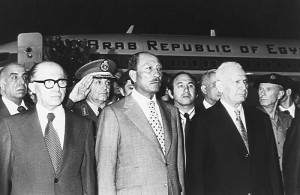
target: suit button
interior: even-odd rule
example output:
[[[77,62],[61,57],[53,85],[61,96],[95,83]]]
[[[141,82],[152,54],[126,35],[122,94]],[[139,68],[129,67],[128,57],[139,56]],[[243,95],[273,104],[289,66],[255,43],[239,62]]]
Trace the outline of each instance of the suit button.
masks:
[[[167,166],[170,164],[166,163],[166,167]]]
[[[55,178],[54,181],[54,183],[58,183],[58,178]]]
[[[249,157],[249,153],[247,153],[246,155],[245,153],[245,158],[248,158]]]
[[[169,185],[166,183],[163,185],[166,187]]]

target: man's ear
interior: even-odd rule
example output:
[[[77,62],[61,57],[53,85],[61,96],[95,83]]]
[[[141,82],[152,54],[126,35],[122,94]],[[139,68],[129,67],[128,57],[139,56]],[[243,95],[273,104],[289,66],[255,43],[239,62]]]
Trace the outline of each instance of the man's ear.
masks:
[[[131,79],[135,84],[136,82],[136,71],[134,70],[130,70],[129,73],[129,75]]]
[[[202,93],[205,94],[207,94],[206,90],[206,86],[205,85],[201,85],[201,89],[200,87]]]
[[[289,95],[290,96],[292,92],[292,90],[290,89],[288,89],[285,91],[286,95]]]
[[[171,98],[174,99],[174,97],[170,89],[168,89],[168,93]]]
[[[125,97],[125,92],[123,88],[121,86],[119,89],[122,96]]]
[[[28,88],[29,88],[31,92],[35,94],[36,92],[35,88],[35,84],[33,83],[28,83]]]
[[[5,84],[6,84],[4,80],[2,79],[0,79],[0,86],[2,90],[5,90]]]
[[[219,92],[222,93],[223,93],[224,89],[223,83],[221,81],[217,81],[216,83],[216,87]]]
[[[283,97],[285,93],[284,90],[280,90],[278,94],[278,98],[279,100]]]

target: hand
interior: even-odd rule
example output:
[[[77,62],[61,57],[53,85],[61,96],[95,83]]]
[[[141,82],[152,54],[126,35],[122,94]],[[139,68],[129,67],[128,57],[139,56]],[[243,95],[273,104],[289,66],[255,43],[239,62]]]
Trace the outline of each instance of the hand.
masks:
[[[89,87],[90,87],[93,81],[93,76],[89,74],[88,74],[79,81],[74,87],[69,96],[69,97],[74,103],[82,100],[86,98],[87,95],[90,91]]]

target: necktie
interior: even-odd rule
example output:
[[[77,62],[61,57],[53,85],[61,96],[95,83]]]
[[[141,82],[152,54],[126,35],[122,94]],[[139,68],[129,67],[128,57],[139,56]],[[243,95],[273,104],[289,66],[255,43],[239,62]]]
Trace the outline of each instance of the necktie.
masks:
[[[185,113],[184,116],[186,120],[185,127],[184,126],[185,140],[185,144],[187,142],[188,138],[188,133],[190,124],[190,120],[189,115],[188,113]]]
[[[26,108],[22,106],[19,106],[17,109],[19,113],[22,113],[26,111]]]
[[[235,113],[237,118],[236,119],[236,123],[239,131],[246,147],[249,153],[248,138],[247,133],[245,128],[242,122],[240,115],[240,111],[236,110],[234,111]]]
[[[61,159],[62,155],[62,149],[58,135],[56,131],[53,126],[53,121],[55,117],[56,116],[52,113],[48,113],[47,118],[48,118],[48,122],[45,129],[45,140],[48,151],[51,159],[54,170],[57,172]]]
[[[149,121],[151,126],[154,131],[157,138],[160,144],[162,150],[165,155],[165,147],[164,138],[164,134],[161,123],[160,122],[158,118],[158,114],[156,112],[155,107],[155,103],[152,101],[151,100],[148,104],[150,111],[150,121]]]

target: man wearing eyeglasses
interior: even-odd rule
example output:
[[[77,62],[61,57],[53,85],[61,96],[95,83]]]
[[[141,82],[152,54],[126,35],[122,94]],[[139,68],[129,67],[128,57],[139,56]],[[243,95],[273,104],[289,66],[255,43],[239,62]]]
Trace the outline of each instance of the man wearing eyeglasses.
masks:
[[[16,63],[12,63],[3,67],[0,72],[0,84],[1,88],[0,109],[0,118],[6,117],[12,115],[22,112],[28,109],[29,105],[25,104],[24,100],[23,99],[25,95],[27,92],[27,83],[26,85],[27,75],[24,66],[21,65]]]
[[[67,109],[63,109],[62,102],[66,94],[67,78],[64,71],[61,66],[53,62],[42,62],[33,66],[30,72],[29,82],[28,87],[37,98],[36,107],[24,113],[4,118],[0,120],[0,160],[1,164],[0,169],[0,190],[1,194],[73,194],[77,195],[88,194],[95,194],[94,145],[94,141],[92,133],[92,121],[73,113]]]
[[[115,71],[116,65],[112,60],[106,59],[100,59],[88,63],[77,70],[75,74],[75,77],[81,80],[74,88],[70,94],[69,99],[66,104],[66,107],[73,110],[74,112],[86,117],[92,120],[97,124],[99,114],[106,104],[110,93],[111,85],[111,80],[115,78],[112,73]],[[93,133],[96,135],[96,132]]]

